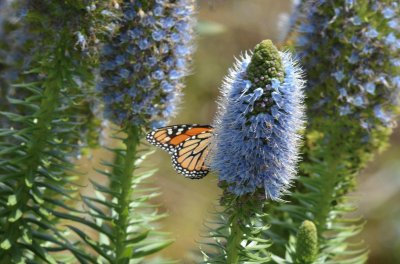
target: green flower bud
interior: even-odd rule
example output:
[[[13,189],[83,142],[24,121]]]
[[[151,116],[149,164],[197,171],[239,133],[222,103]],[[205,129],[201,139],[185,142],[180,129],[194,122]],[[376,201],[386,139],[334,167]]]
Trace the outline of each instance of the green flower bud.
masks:
[[[297,260],[301,263],[310,263],[314,261],[317,255],[318,251],[318,241],[317,230],[315,224],[311,221],[305,219],[299,228],[297,236],[297,241],[296,250]]]
[[[253,83],[254,89],[260,87],[265,88],[266,86],[271,84],[271,79],[277,79],[282,83],[284,76],[284,71],[283,67],[280,53],[274,45],[271,40],[265,40],[255,46],[254,52],[247,70],[248,79]]]

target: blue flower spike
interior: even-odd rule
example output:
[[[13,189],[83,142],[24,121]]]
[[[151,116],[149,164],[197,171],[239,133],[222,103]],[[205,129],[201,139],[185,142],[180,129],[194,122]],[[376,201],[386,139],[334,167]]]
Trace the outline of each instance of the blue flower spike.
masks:
[[[290,185],[291,180],[295,177],[300,141],[300,133],[304,126],[303,87],[302,71],[289,53],[278,51],[270,40],[265,40],[256,46],[252,53],[245,53],[236,63],[225,80],[221,90],[222,94],[219,103],[219,112],[214,124],[216,134],[209,161],[211,168],[219,173],[219,180],[227,186],[228,191],[238,196],[263,191],[267,199],[278,200]]]
[[[183,78],[189,74],[191,58],[194,49],[193,45],[195,18],[195,2],[191,0],[179,0],[175,1],[161,0],[151,0],[144,3],[140,1],[128,2],[123,3],[122,8],[124,15],[121,19],[119,31],[116,35],[103,50],[103,56],[100,74],[102,78],[99,88],[99,92],[104,99],[105,107],[104,116],[118,125],[125,125],[129,124],[143,126],[149,129],[165,125],[175,113],[181,97],[181,91],[184,86]]]
[[[358,120],[358,127],[365,128],[364,135],[359,138],[371,138],[371,129],[377,130],[390,129],[395,126],[400,104],[400,86],[398,81],[400,77],[400,27],[398,23],[400,16],[400,4],[396,1],[369,1],[365,7],[353,1],[344,6],[344,1],[312,1],[299,27],[299,35],[296,45],[305,71],[308,77],[307,95],[309,107],[308,115],[310,120],[324,112],[332,116],[338,114],[343,118],[339,120]],[[367,18],[366,10],[373,10],[373,18]]]

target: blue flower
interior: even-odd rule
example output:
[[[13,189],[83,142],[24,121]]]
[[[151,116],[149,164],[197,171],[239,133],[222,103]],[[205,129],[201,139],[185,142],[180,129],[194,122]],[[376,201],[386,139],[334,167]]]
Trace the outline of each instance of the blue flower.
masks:
[[[387,112],[383,109],[381,105],[378,105],[374,107],[374,113],[375,117],[381,120],[381,121],[389,126],[393,126],[393,115]]]
[[[144,39],[140,39],[138,45],[141,50],[144,50],[150,48],[151,44],[151,42],[146,38],[142,38]]]
[[[119,72],[119,74],[122,78],[127,79],[129,77],[130,73],[130,71],[126,69],[121,69]]]
[[[117,65],[121,65],[125,63],[125,59],[124,56],[120,55],[118,55],[115,60],[115,61]]]
[[[165,38],[166,34],[167,33],[163,30],[157,30],[152,33],[152,37],[155,41],[159,41]]]
[[[348,60],[351,64],[356,64],[359,60],[359,55],[357,53],[353,52],[352,53]]]
[[[400,29],[399,24],[400,6],[392,1],[384,2],[372,1],[374,11],[370,10],[361,17],[353,14],[360,14],[364,12],[360,4],[344,5],[333,5],[327,1],[323,2],[312,2],[308,7],[296,40],[299,54],[301,54],[302,62],[308,77],[307,98],[309,105],[309,117],[323,113],[336,113],[341,116],[363,120],[364,127],[372,129],[381,125],[386,126],[391,123],[382,118],[376,118],[370,108],[380,105],[384,112],[391,112],[396,113],[393,108],[399,108],[398,95],[399,91],[396,87],[398,72],[400,64]],[[373,24],[372,21],[379,21],[379,24]]]
[[[360,17],[358,16],[354,16],[356,17],[352,17],[351,20],[353,24],[353,25],[358,26],[362,24],[362,21]]]
[[[385,43],[390,46],[391,45],[392,45],[399,41],[396,37],[394,33],[392,32],[388,34],[385,38]]]
[[[162,70],[158,70],[154,72],[153,75],[154,79],[159,80],[163,80],[164,76],[164,72]]]
[[[307,33],[311,33],[314,32],[315,29],[313,25],[309,24],[301,24],[299,27],[298,31],[301,32]]]
[[[361,107],[365,105],[365,101],[362,95],[357,95],[353,98],[352,103],[353,104],[358,107]]]
[[[170,70],[169,77],[171,80],[176,80],[181,78],[182,77],[180,71],[176,70],[172,70],[171,72]]]
[[[349,105],[344,105],[346,106],[340,106],[339,109],[339,115],[342,116],[347,115],[351,113],[351,109]]]
[[[389,19],[395,16],[396,13],[395,10],[394,11],[391,7],[387,7],[383,9],[382,12],[383,16],[387,19]]]
[[[399,26],[399,21],[397,19],[393,19],[393,20],[388,21],[388,26],[393,29],[397,29]]]
[[[345,76],[342,70],[338,71],[332,74],[338,82],[341,82],[345,77]]]
[[[371,82],[369,82],[365,85],[365,89],[368,93],[373,94],[375,94],[375,91],[376,87],[375,83]]]
[[[168,18],[161,18],[160,21],[161,25],[164,29],[168,29],[174,26],[175,22],[174,18],[170,17],[166,17]]]
[[[194,14],[195,0],[187,0],[172,1],[164,0],[157,0],[152,4],[146,7],[140,4],[140,1],[127,1],[122,4],[121,9],[124,14],[118,22],[119,27],[115,36],[111,38],[110,43],[106,43],[101,59],[103,62],[100,68],[101,83],[98,87],[99,91],[103,98],[108,98],[104,101],[106,112],[106,117],[119,125],[123,125],[129,123],[141,125],[151,129],[153,125],[165,124],[173,115],[180,98],[179,94],[183,86],[182,80],[189,72],[189,66],[193,50],[192,43],[194,32]]]
[[[166,82],[165,80],[161,82],[161,87],[164,92],[168,93],[173,91],[174,87],[172,84],[167,81]]]
[[[394,76],[396,77],[392,78],[392,83],[395,88],[400,89],[400,76]]]
[[[375,29],[371,27],[365,32],[365,36],[369,38],[376,38],[379,34],[376,29]]]
[[[400,67],[400,58],[395,58],[390,60],[391,64],[395,67]]]
[[[157,57],[153,56],[146,59],[148,60],[146,61],[149,66],[152,67],[156,65],[157,63]]]
[[[342,98],[346,98],[348,96],[347,91],[345,88],[340,88],[339,91],[339,98],[341,99]]]
[[[181,34],[177,33],[172,33],[174,34],[171,34],[170,38],[172,41],[177,43],[178,42],[181,40]]]
[[[228,184],[228,190],[237,195],[242,195],[260,190],[264,191],[267,198],[277,200],[285,191],[296,174],[296,165],[298,158],[299,132],[303,127],[303,82],[301,78],[302,72],[288,53],[278,52],[270,41],[264,41],[255,47],[254,54],[250,55],[246,53],[231,70],[224,83],[220,100],[220,111],[214,123],[215,129],[215,139],[211,149],[210,167],[219,173],[219,180]]]

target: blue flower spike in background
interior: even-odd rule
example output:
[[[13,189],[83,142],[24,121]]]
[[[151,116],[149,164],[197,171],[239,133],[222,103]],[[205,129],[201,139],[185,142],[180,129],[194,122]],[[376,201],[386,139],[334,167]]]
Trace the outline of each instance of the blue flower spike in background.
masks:
[[[195,18],[194,4],[192,0],[181,0],[175,1],[160,0],[156,1],[139,1],[127,2],[122,5],[123,15],[121,19],[122,24],[115,36],[104,46],[100,73],[102,78],[98,88],[100,94],[103,98],[105,105],[105,117],[119,125],[129,123],[133,125],[155,128],[165,125],[170,118],[176,113],[176,109],[179,103],[183,86],[182,79],[189,73],[191,57],[194,48],[193,45]]]
[[[399,100],[400,83],[399,79],[400,59],[399,61],[400,45],[399,4],[395,1],[375,1],[365,4],[367,8],[361,7],[365,1],[339,1],[335,4],[331,4],[324,1],[318,1],[309,6],[303,21],[298,28],[299,36],[297,40],[298,51],[307,72],[310,76],[307,92],[310,103],[310,114],[314,115],[320,111],[335,115],[343,116],[343,120],[347,118],[356,118],[359,122],[359,126],[364,129],[365,135],[364,140],[369,141],[371,136],[369,130],[381,127],[393,127]],[[325,87],[324,97],[316,95],[321,92],[320,87]],[[340,26],[347,30],[339,30]]]
[[[212,237],[224,236],[227,241],[219,255],[208,255],[207,261],[212,264],[223,260],[227,263],[240,263],[258,260],[269,261],[269,255],[266,251],[269,245],[268,240],[259,238],[260,232],[268,227],[263,221],[263,209],[266,199],[278,200],[286,191],[295,176],[302,129],[304,125],[303,89],[304,83],[301,70],[288,52],[279,52],[270,40],[265,40],[258,44],[251,53],[245,53],[230,71],[223,84],[222,93],[219,103],[219,112],[214,124],[215,130],[215,140],[212,147],[210,162],[210,168],[218,173],[220,187],[225,190],[220,203],[225,207],[220,217],[223,228],[210,231]]]

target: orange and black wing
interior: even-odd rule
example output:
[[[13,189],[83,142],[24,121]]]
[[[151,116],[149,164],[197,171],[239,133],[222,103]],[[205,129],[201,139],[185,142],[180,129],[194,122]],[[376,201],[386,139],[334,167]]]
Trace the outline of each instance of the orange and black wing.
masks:
[[[212,130],[212,127],[207,125],[187,124],[180,125],[176,125],[164,127],[154,130],[148,134],[146,138],[151,144],[161,148],[167,151],[171,154],[174,154],[176,147],[183,142],[193,136],[200,134],[200,133]]]
[[[209,146],[213,137],[212,129],[211,129],[192,136],[181,143],[176,148],[173,154],[172,159],[173,165],[177,172],[189,178],[194,179],[198,179],[202,178],[207,175],[209,171],[204,163],[209,152]]]

